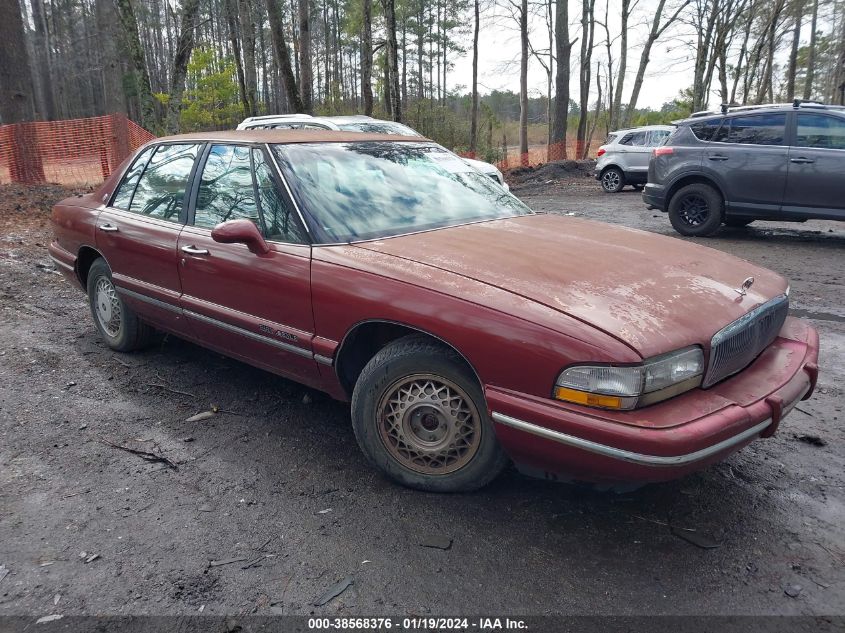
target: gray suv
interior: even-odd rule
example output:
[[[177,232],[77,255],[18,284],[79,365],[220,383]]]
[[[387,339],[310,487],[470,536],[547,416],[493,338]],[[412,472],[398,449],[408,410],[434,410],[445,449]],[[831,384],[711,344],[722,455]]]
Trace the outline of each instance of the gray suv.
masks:
[[[706,236],[714,234],[722,224],[740,227],[757,220],[800,221],[811,219],[845,220],[845,107],[797,101],[792,104],[722,108],[720,113],[700,113],[677,123],[676,129],[662,146],[652,152],[643,199],[649,207],[668,212],[672,226],[684,236]]]

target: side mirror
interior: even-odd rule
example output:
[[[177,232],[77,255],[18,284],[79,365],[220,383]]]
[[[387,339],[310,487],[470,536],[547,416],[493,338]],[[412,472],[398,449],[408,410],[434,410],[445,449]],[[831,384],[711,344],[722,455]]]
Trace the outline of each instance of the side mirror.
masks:
[[[211,231],[211,236],[213,240],[219,243],[242,243],[246,245],[250,251],[256,254],[265,254],[270,251],[269,247],[258,229],[254,223],[245,219],[236,219],[219,224]]]

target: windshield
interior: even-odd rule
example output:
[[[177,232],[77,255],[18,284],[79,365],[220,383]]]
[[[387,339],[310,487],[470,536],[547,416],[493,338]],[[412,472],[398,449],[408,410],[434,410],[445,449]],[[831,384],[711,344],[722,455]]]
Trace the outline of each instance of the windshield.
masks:
[[[354,121],[338,124],[339,128],[345,131],[373,133],[420,137],[422,135],[411,128],[400,123],[377,120]]]
[[[432,143],[366,141],[350,143],[320,143],[273,145],[272,149],[297,202],[310,221],[315,237],[325,243],[358,241],[478,221],[531,214],[531,210],[488,177],[467,165],[455,155]]]

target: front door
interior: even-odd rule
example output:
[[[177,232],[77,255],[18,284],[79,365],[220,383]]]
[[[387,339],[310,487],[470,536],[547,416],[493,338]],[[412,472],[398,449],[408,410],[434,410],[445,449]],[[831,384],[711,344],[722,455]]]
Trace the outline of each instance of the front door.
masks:
[[[819,113],[798,113],[795,139],[789,153],[789,170],[782,211],[785,217],[791,216],[799,218],[809,215],[845,221],[845,143],[845,118]]]
[[[184,224],[186,192],[193,168],[202,146],[198,144],[165,144],[152,147],[140,154],[126,173],[111,199],[97,219],[96,245],[110,266],[114,284],[123,299],[146,321],[163,329],[185,335],[187,326],[181,312],[179,297],[181,293],[177,252],[178,238]]]
[[[310,285],[311,248],[290,200],[282,194],[263,149],[243,145],[215,144],[209,147],[195,190],[195,200],[189,210],[189,221],[178,240],[179,268],[183,292],[182,307],[197,337],[208,346],[268,370],[305,382],[313,382],[319,376],[311,345],[314,331]],[[212,240],[211,231],[220,222],[246,218],[256,223],[268,242],[270,253],[256,255],[243,244],[222,244]]]

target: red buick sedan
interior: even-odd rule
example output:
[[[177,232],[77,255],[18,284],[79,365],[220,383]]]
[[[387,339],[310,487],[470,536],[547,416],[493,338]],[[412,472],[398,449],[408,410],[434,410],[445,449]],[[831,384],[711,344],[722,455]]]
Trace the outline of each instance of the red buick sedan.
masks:
[[[615,484],[668,480],[705,466],[774,431],[797,401],[810,397],[817,379],[818,335],[806,322],[787,316],[789,287],[782,277],[738,258],[672,238],[574,218],[536,213],[442,147],[420,138],[299,131],[243,131],[186,135],[161,139],[143,147],[94,194],[62,201],[54,208],[55,239],[49,251],[60,271],[87,292],[95,326],[108,346],[123,353],[143,346],[157,328],[351,402],[352,425],[360,448],[374,465],[401,484],[432,491],[468,491],[489,483],[511,460],[525,471],[544,477]]]

